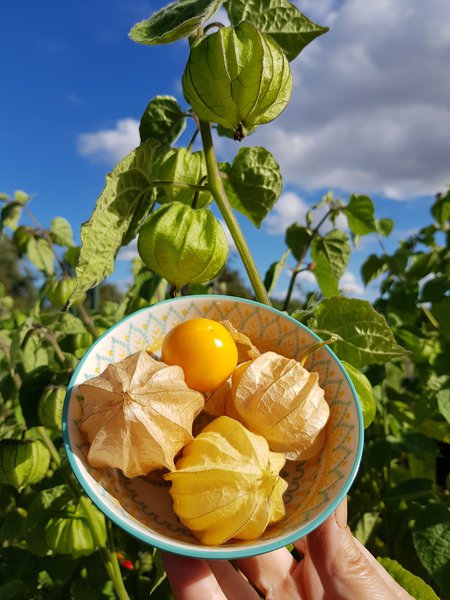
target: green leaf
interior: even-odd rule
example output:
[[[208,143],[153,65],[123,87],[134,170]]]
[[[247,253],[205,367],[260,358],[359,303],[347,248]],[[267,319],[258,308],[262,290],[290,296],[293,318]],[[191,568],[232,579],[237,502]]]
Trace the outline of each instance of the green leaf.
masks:
[[[285,236],[285,242],[288,247],[297,261],[303,260],[311,238],[311,232],[306,228],[296,223],[294,223],[287,228]]]
[[[49,312],[42,315],[42,323],[50,327],[57,337],[60,335],[68,335],[85,334],[87,331],[82,321],[74,315],[70,313],[58,311]]]
[[[163,44],[174,42],[189,36],[197,30],[203,22],[209,19],[218,9],[223,2],[220,0],[179,0],[173,3],[152,14],[149,18],[138,23],[130,30],[129,37],[135,42],[148,45]]]
[[[421,291],[420,302],[432,302],[441,300],[446,294],[446,293],[450,288],[450,278],[439,275],[435,275],[433,278],[426,282]]]
[[[375,255],[371,253],[361,267],[361,275],[365,285],[366,285],[375,279],[385,271],[386,271],[388,265],[385,257]]]
[[[348,237],[345,232],[337,230],[333,230],[323,237],[314,237],[311,248],[311,257],[316,266],[312,269],[322,293],[325,297],[337,295],[339,292],[339,282],[347,266],[351,251]]]
[[[0,585],[0,598],[3,600],[16,600],[21,597],[24,598],[24,581],[17,579],[12,579],[4,584]]]
[[[440,331],[446,338],[450,339],[450,322],[449,318],[450,310],[450,297],[444,297],[441,301],[432,303],[431,312],[440,325]]]
[[[160,145],[158,141],[149,139],[122,160],[106,178],[106,184],[99,198],[95,209],[89,221],[83,224],[81,230],[82,245],[76,270],[77,278],[77,286],[68,303],[68,307],[81,298],[85,292],[99,283],[113,272],[115,256],[122,245],[126,245],[135,235],[143,220],[148,216],[154,201],[154,191],[152,187],[152,169],[156,150]]]
[[[446,388],[441,390],[437,394],[437,399],[439,411],[442,416],[446,419],[449,424],[450,422],[450,389]]]
[[[48,552],[49,548],[47,543],[43,534],[46,525],[50,518],[71,501],[72,495],[67,485],[60,485],[55,487],[41,491],[33,499],[29,507],[25,525],[25,537],[29,550],[36,555],[44,556]]]
[[[73,237],[73,233],[72,228],[70,224],[65,218],[61,217],[56,217],[52,220],[49,232],[52,240],[55,244],[62,246],[68,247],[72,247],[75,245]]]
[[[397,583],[401,586],[414,598],[422,600],[439,600],[433,589],[419,577],[413,574],[402,566],[395,560],[385,557],[377,557],[378,561]]]
[[[186,125],[186,120],[183,112],[176,99],[171,96],[157,96],[150,101],[144,113],[141,118],[139,131],[141,140],[143,142],[151,138],[158,140],[164,145],[171,146],[178,138],[184,130]]]
[[[382,499],[384,501],[396,501],[418,499],[431,495],[433,491],[433,483],[430,479],[424,478],[413,477],[399,484],[388,490],[383,494]]]
[[[357,392],[360,403],[363,416],[364,428],[366,428],[370,425],[374,418],[376,413],[376,402],[373,393],[373,389],[371,384],[367,377],[357,369],[345,361],[341,361],[345,368]]]
[[[271,265],[266,273],[264,280],[264,285],[269,295],[271,294],[277,282],[279,277],[285,266],[287,258],[290,254],[290,250],[287,250],[283,255],[279,261],[275,262]]]
[[[315,314],[316,324],[315,331],[323,339],[328,339],[333,335],[337,336],[337,340],[333,345],[333,349],[341,360],[348,362],[356,368],[361,368],[370,364],[383,363],[406,354],[404,349],[397,344],[392,333],[383,316],[376,312],[370,303],[366,301],[352,298],[338,297],[322,299],[317,308]]]
[[[42,238],[37,239],[31,236],[28,241],[27,246],[27,253],[30,260],[36,267],[38,269],[47,275],[51,275],[54,274],[54,255],[51,247],[49,243],[46,239]]]
[[[1,229],[7,227],[13,231],[17,229],[22,213],[21,203],[17,202],[9,202],[3,207],[1,211],[0,226]]]
[[[271,35],[281,47],[290,61],[296,58],[305,47],[318,36],[327,32],[328,28],[317,25],[302,14],[293,4],[286,0],[229,0],[225,5],[232,25],[236,26],[242,21],[248,21],[263,33]]]
[[[372,201],[368,196],[358,195],[352,195],[350,198],[349,204],[345,207],[344,212],[347,218],[349,227],[353,234],[358,235],[366,235],[376,231],[376,225],[374,213],[374,206]]]
[[[430,505],[419,511],[415,524],[413,532],[413,541],[416,552],[423,565],[428,572],[438,584],[441,590],[445,593],[450,589],[450,511],[447,507],[439,505]]]
[[[405,432],[401,432],[398,438],[394,438],[393,436],[388,436],[388,440],[392,443],[393,446],[397,446],[401,451],[421,457],[428,456],[438,457],[440,454],[439,448],[435,440],[423,433],[416,431],[407,431]]]
[[[433,216],[442,228],[450,219],[450,188],[445,196],[438,195],[437,201],[433,205],[431,209]]]
[[[376,221],[376,228],[377,232],[385,237],[389,236],[391,233],[394,227],[394,222],[392,219],[388,218],[383,218]]]
[[[227,166],[224,186],[231,205],[248,218],[258,227],[277,201],[281,193],[282,187],[282,179],[279,165],[269,151],[261,147],[245,147],[240,149],[231,166]]]
[[[45,366],[49,364],[50,358],[46,348],[43,347],[42,339],[42,335],[35,333],[30,334],[32,335],[28,335],[23,345],[22,352],[22,361],[24,370],[26,373],[30,373],[36,369]]]

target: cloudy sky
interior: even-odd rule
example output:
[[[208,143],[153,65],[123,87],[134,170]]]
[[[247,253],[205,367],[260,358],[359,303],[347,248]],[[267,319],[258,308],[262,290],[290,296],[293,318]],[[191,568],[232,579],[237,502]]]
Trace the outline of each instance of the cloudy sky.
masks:
[[[265,145],[274,155],[282,168],[284,187],[282,198],[258,232],[242,219],[242,224],[262,273],[284,253],[284,229],[294,221],[302,222],[306,212],[328,189],[345,199],[352,193],[369,194],[375,202],[378,217],[392,217],[397,223],[392,245],[428,221],[429,209],[436,192],[445,190],[450,181],[450,3],[439,0],[303,0],[295,3],[303,13],[319,24],[330,26],[330,31],[316,40],[292,63],[294,86],[293,98],[282,116],[271,124],[262,126],[247,140],[249,145]],[[132,43],[126,36],[132,25],[166,3],[140,0],[81,0],[69,8],[54,0],[41,4],[26,0],[21,3],[4,3],[0,10],[3,25],[1,63],[0,128],[3,136],[0,151],[0,190],[11,194],[19,188],[35,195],[32,208],[46,226],[56,214],[69,218],[78,237],[80,224],[90,216],[107,172],[139,142],[138,123],[148,101],[157,94],[172,94],[185,106],[179,82],[188,52],[186,41],[153,49]],[[377,251],[376,240],[366,239],[354,257],[343,282],[349,293],[364,295],[359,276],[359,266],[368,252]],[[236,151],[236,144],[219,139],[216,146],[222,158],[231,158]],[[117,277],[127,276],[126,260],[120,262]],[[233,267],[240,263],[234,256]]]

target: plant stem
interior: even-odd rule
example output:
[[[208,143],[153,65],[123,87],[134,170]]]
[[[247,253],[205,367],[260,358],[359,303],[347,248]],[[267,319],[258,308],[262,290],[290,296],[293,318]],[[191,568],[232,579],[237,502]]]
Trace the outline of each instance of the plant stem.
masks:
[[[112,536],[111,525],[105,518],[107,531],[107,543],[103,544],[97,532],[98,525],[93,521],[89,503],[90,502],[73,482],[71,474],[63,463],[57,450],[45,428],[40,425],[37,429],[42,440],[49,451],[52,458],[63,478],[82,507],[94,541],[98,548],[106,570],[113,584],[119,600],[130,600],[129,596],[125,588],[114,546],[114,541]],[[108,532],[108,525],[110,529]]]
[[[214,198],[235,243],[253,288],[256,297],[259,302],[268,305],[272,305],[262,280],[260,276],[246,241],[227,198],[216,159],[211,132],[210,124],[206,122],[200,121],[200,131],[202,139],[206,162],[208,175],[208,186]]]

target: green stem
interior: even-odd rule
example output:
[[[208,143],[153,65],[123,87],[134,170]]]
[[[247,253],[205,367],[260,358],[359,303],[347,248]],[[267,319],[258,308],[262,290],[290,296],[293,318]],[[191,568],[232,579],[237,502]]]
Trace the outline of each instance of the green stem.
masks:
[[[332,336],[329,340],[321,341],[314,344],[308,347],[303,353],[299,361],[303,367],[308,357],[319,349],[325,346],[336,342],[337,338],[336,336]]]
[[[208,186],[214,198],[235,243],[253,288],[256,297],[259,302],[270,306],[271,304],[267,291],[257,269],[247,243],[234,214],[232,210],[225,192],[214,149],[210,124],[206,122],[200,121],[200,131],[202,139],[208,175]]]
[[[184,182],[170,181],[153,181],[148,187],[175,187],[183,189],[187,189],[195,191],[207,191],[209,187],[202,185],[197,185]]]
[[[56,465],[63,478],[70,488],[73,494],[83,508],[93,539],[98,548],[106,570],[113,584],[119,600],[130,600],[129,596],[124,585],[114,545],[114,541],[112,535],[111,525],[107,518],[106,523],[108,538],[107,545],[103,544],[98,534],[97,523],[93,521],[88,498],[84,496],[75,484],[72,478],[71,474],[61,460],[61,458],[52,440],[43,426],[37,428],[40,436],[50,453],[52,459]]]

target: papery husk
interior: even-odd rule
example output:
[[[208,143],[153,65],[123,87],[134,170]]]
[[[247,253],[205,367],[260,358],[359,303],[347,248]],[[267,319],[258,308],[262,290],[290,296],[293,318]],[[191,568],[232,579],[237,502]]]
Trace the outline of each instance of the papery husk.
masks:
[[[251,360],[257,357],[261,354],[257,347],[253,344],[249,337],[236,329],[230,321],[226,320],[219,321],[228,331],[232,336],[238,350],[238,364],[246,361]]]
[[[322,448],[326,435],[325,428],[330,412],[329,406],[325,399],[324,390],[320,387],[318,373],[308,371],[296,360],[287,358],[273,352],[267,352],[252,361],[239,376],[238,385],[232,385],[232,394],[233,412],[239,415],[239,419],[249,430],[266,438],[272,451],[285,453],[287,459],[297,461],[306,460],[316,455]]]
[[[265,439],[250,432],[240,422],[223,415],[213,421],[189,444],[184,448],[182,458],[177,461],[176,470],[163,476],[172,483],[170,491],[174,510],[184,525],[189,528],[200,541],[207,545],[219,545],[230,539],[252,540],[261,536],[267,526],[282,519],[286,513],[282,496],[288,484],[278,475],[285,463],[284,455],[271,452]]]
[[[146,351],[140,351],[115,364],[109,364],[101,375],[87,381],[78,387],[84,398],[83,415],[80,428],[91,444],[87,458],[91,465],[98,468],[115,467],[122,470],[125,475],[130,478],[146,474],[152,470],[161,468],[174,469],[174,458],[181,448],[192,440],[192,422],[203,408],[204,398],[202,394],[188,388],[184,380],[183,370],[177,366],[169,366],[152,358]]]

